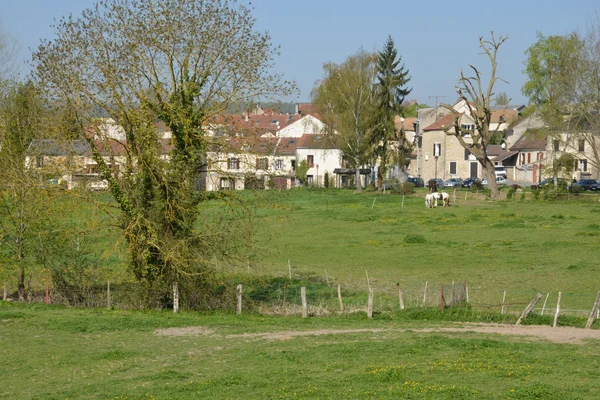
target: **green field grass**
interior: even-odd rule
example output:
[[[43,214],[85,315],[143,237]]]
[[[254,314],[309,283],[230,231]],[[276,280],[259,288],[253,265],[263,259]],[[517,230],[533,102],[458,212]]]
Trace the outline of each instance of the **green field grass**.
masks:
[[[436,327],[456,326],[449,323],[407,319],[403,313],[394,313],[369,320],[362,314],[303,319],[296,317],[249,315],[181,313],[68,309],[55,306],[8,304],[0,301],[0,399],[262,399],[266,398],[301,399],[369,399],[402,398],[425,399],[488,398],[532,399],[545,398],[576,399],[593,399],[600,396],[598,340],[580,344],[560,344],[534,339],[464,332],[459,333],[435,332]],[[422,328],[434,329],[431,333],[421,332]]]

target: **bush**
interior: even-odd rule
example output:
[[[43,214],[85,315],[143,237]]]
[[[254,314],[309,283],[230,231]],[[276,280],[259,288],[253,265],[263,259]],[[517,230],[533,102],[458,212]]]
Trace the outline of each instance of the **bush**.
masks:
[[[417,243],[425,243],[427,242],[426,238],[422,235],[418,234],[408,234],[404,239],[404,243],[408,243],[412,244]]]
[[[324,175],[324,186],[325,188],[329,188],[330,187],[330,183],[329,174],[327,170]]]
[[[477,182],[473,182],[471,186],[471,191],[474,192],[483,190],[484,188],[483,183],[482,185],[481,181],[475,181]]]
[[[510,188],[507,193],[506,198],[508,200],[512,199],[512,198],[516,191],[515,185],[512,185],[514,186]]]
[[[406,195],[411,194],[415,192],[415,186],[413,183],[409,182],[402,182],[398,187],[397,191],[401,194]]]

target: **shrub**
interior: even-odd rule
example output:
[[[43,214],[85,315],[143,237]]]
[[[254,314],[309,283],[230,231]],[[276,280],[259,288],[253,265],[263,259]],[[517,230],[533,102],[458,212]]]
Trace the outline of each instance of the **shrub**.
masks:
[[[408,234],[404,239],[404,243],[411,243],[409,244],[418,243],[425,243],[427,242],[426,238],[422,235],[418,234]]]
[[[329,174],[327,170],[324,175],[324,186],[325,188],[329,188],[330,187],[330,183]]]
[[[397,191],[401,194],[408,195],[406,194],[411,194],[415,192],[415,186],[413,183],[409,182],[402,182],[398,187]]]
[[[508,200],[512,199],[514,194],[515,194],[516,190],[515,185],[512,185],[514,186],[510,188],[507,193],[506,198]]]
[[[473,192],[483,190],[484,188],[483,184],[479,181],[475,181],[477,182],[473,182],[471,186],[471,191]]]

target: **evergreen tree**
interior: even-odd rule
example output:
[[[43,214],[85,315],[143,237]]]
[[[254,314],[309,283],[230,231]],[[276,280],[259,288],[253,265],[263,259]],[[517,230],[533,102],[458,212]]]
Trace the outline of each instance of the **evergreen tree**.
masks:
[[[378,53],[377,64],[377,83],[375,88],[378,107],[378,115],[377,122],[371,142],[374,149],[374,156],[379,159],[379,166],[377,180],[378,191],[382,191],[383,181],[390,164],[390,141],[397,140],[399,150],[405,146],[404,132],[396,131],[394,122],[395,116],[403,114],[402,104],[405,98],[413,89],[406,86],[410,80],[409,71],[405,67],[396,49],[392,37],[388,36],[384,49]]]

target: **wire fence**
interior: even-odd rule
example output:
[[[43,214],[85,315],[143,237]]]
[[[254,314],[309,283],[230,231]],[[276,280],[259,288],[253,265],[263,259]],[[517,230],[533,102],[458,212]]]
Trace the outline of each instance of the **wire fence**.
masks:
[[[364,282],[338,280],[330,275],[323,268],[323,277],[301,271],[312,267],[289,264],[287,274],[280,273],[276,276],[264,276],[235,273],[230,283],[221,286],[217,292],[197,285],[186,285],[184,281],[175,288],[165,284],[151,287],[137,282],[114,283],[110,282],[97,282],[79,287],[56,287],[51,280],[41,276],[29,279],[24,295],[24,301],[58,304],[76,307],[132,309],[210,309],[255,311],[266,314],[297,315],[324,315],[361,312],[378,314],[406,311],[417,313],[424,311],[440,311],[446,319],[459,320],[475,320],[508,323],[514,323],[538,293],[526,291],[488,289],[476,286],[470,287],[467,281],[462,280],[439,282],[416,279],[373,279],[366,270]],[[597,293],[562,293],[559,304],[559,291],[540,293],[541,298],[532,309],[532,314],[539,318],[552,319],[559,307],[561,321],[571,318],[588,318],[597,302]],[[18,289],[7,282],[4,286],[3,300],[19,301]],[[600,311],[596,309],[594,318],[600,318]],[[235,291],[239,283],[241,292]]]

